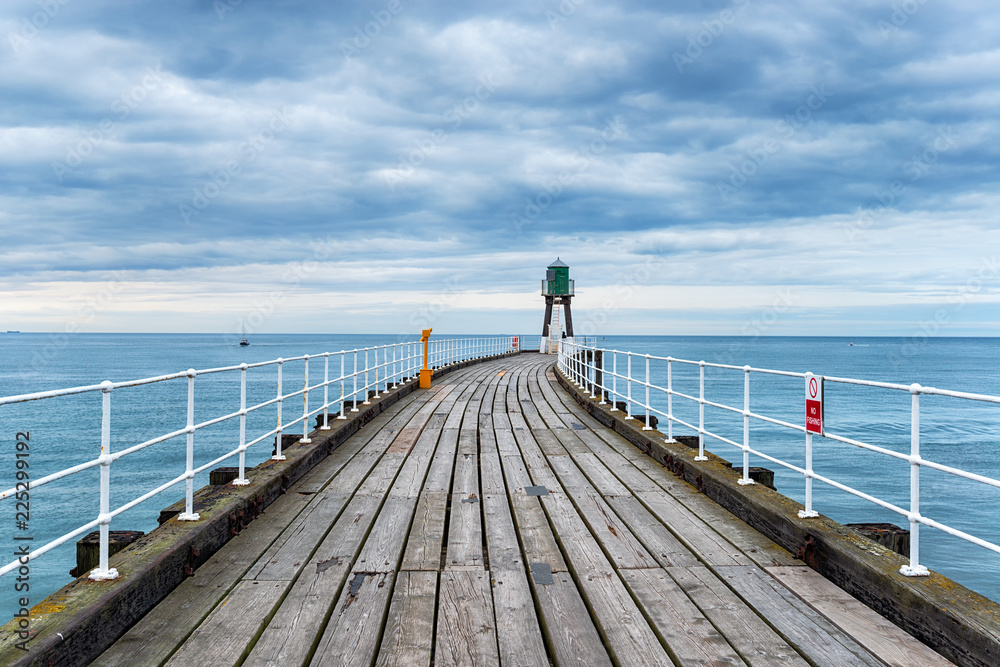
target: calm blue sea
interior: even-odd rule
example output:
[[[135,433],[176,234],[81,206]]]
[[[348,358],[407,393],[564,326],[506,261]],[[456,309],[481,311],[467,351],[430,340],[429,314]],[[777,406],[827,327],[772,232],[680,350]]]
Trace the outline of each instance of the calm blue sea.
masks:
[[[237,335],[78,334],[0,334],[0,396],[155,376],[192,368],[202,369],[399,342],[399,337],[375,335],[254,335],[251,347],[239,347]],[[601,346],[638,353],[901,383],[1000,395],[1000,339],[992,338],[636,337],[610,336],[598,341]],[[13,487],[15,433],[30,431],[32,479],[98,457],[100,448],[101,396],[96,393],[0,407],[0,488]],[[1000,478],[1000,406],[924,396],[921,405],[922,456],[993,478]],[[910,451],[910,396],[906,393],[826,383],[826,430],[902,452]],[[4,553],[13,553],[15,532],[43,544],[98,515],[98,472],[93,469],[33,490],[29,530],[16,530],[14,503],[0,502],[0,541]],[[115,451],[186,425],[186,381],[179,380],[138,388],[118,389],[112,393],[112,447]],[[922,511],[925,515],[994,542],[1000,542],[1000,491],[924,468],[921,478]],[[903,507],[910,501],[908,464],[817,437],[813,462],[817,472]],[[1000,555],[925,527],[921,534],[922,563],[985,595],[1000,601]],[[178,475],[184,469],[185,439],[177,438],[125,458],[112,467],[112,508]],[[751,384],[751,410],[794,423],[802,422],[804,391],[802,379],[753,376]],[[905,518],[818,482],[814,488],[814,508],[841,522],[889,522],[906,527]],[[233,373],[196,379],[197,423],[239,409],[239,374]],[[31,603],[35,604],[70,580],[68,572],[75,564],[74,541],[31,562]],[[752,424],[751,446],[798,465],[805,465],[802,435],[762,423]],[[115,519],[113,529],[152,530],[160,510],[184,496],[180,485]],[[197,433],[196,467],[239,444],[237,419]],[[743,372],[707,368],[707,399],[742,408]],[[741,443],[742,417],[708,407],[705,427]],[[249,371],[248,405],[275,396],[276,372],[269,368]],[[775,469],[778,490],[800,501],[805,497],[802,477],[755,457],[750,463]],[[697,396],[698,368],[674,368],[674,389]],[[0,616],[8,617],[14,610],[13,578],[0,578]],[[274,409],[247,418],[250,438],[274,427]],[[676,399],[675,414],[696,425],[698,406]],[[286,390],[301,383],[302,362],[291,362],[285,368]],[[707,441],[708,449],[737,463],[741,453],[722,443]],[[248,452],[248,468],[271,456],[269,441]],[[666,385],[665,366],[651,364],[652,382]],[[301,399],[286,402],[285,421],[301,412]],[[314,359],[310,367],[311,384],[322,379],[322,363]],[[633,357],[633,375],[644,374],[644,361]],[[666,397],[653,393],[651,404],[665,409]],[[311,394],[311,407],[322,403],[321,390]],[[339,360],[331,363],[330,377],[339,376]],[[196,488],[207,483],[207,473],[196,480]],[[678,436],[691,432],[676,426]]]

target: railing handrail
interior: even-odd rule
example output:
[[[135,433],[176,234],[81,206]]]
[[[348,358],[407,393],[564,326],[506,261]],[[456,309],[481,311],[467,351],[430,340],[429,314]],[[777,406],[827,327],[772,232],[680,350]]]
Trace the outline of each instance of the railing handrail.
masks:
[[[414,380],[424,359],[421,340],[414,340],[358,348],[198,370],[194,369],[139,379],[88,385],[0,397],[0,407],[33,401],[94,392],[102,392],[102,419],[100,456],[29,481],[25,489],[31,490],[95,467],[100,469],[100,511],[97,518],[86,522],[67,533],[32,550],[26,557],[31,560],[96,527],[100,527],[100,564],[89,575],[95,579],[116,578],[117,572],[108,566],[109,524],[114,517],[182,482],[186,483],[185,510],[178,516],[179,520],[197,521],[201,518],[193,510],[193,482],[195,476],[230,458],[239,456],[239,473],[234,485],[247,485],[245,452],[253,445],[275,437],[275,452],[271,459],[282,460],[282,432],[301,421],[303,430],[300,442],[309,443],[309,419],[323,413],[322,430],[328,430],[331,407],[336,419],[346,419],[346,411],[359,412],[359,395],[365,405],[369,404],[369,392],[374,389],[376,397],[399,386],[404,379]],[[187,380],[187,426],[111,452],[110,399],[115,390],[183,379]],[[187,458],[184,472],[113,509],[110,505],[110,467],[133,453],[181,436],[187,437]],[[435,369],[466,360],[495,356],[515,350],[511,335],[435,339],[430,342],[429,366]],[[240,409],[199,421],[194,421],[195,381],[203,375],[240,372]],[[240,425],[239,446],[201,465],[194,466],[195,436],[201,429],[238,418]],[[247,406],[247,370],[277,366],[277,388],[274,396],[254,405]],[[278,417],[275,427],[248,441],[246,415],[273,406]],[[287,391],[283,385],[283,370],[288,363],[303,361],[300,389]],[[285,401],[300,397],[303,403],[301,414],[286,422],[282,412]],[[309,361],[323,361],[323,382],[309,383]],[[309,409],[309,394],[320,389],[324,391],[322,405]],[[18,559],[0,567],[1,577],[25,563]],[[330,377],[330,357],[340,358],[340,375]],[[0,501],[18,496],[19,486],[0,491]],[[329,385],[340,385],[340,395],[330,400]]]
[[[666,442],[674,442],[673,429],[675,423],[695,431],[699,439],[697,460],[705,461],[705,435],[741,450],[743,455],[741,485],[754,484],[749,474],[749,455],[753,454],[805,477],[805,503],[799,517],[808,519],[819,515],[813,508],[812,481],[816,480],[906,517],[910,525],[910,562],[900,570],[906,576],[924,576],[929,570],[919,562],[919,527],[925,525],[998,553],[1000,545],[920,515],[920,468],[925,467],[1000,489],[1000,480],[925,459],[920,454],[920,422],[919,399],[921,395],[935,395],[988,403],[1000,404],[1000,396],[940,389],[913,384],[892,383],[743,366],[652,355],[600,347],[570,340],[560,341],[558,364],[560,373],[596,398],[595,391],[601,391],[600,404],[606,404],[605,396],[611,396],[611,411],[617,411],[616,400],[626,400],[627,419],[633,419],[633,405],[646,411],[644,430],[651,430],[649,416],[656,413],[667,420]],[[823,430],[815,435],[910,463],[910,505],[907,509],[817,473],[812,468],[812,432],[805,426],[750,411],[750,377],[752,373],[776,375],[809,379],[907,392],[911,395],[910,422],[910,452],[906,454]],[[750,419],[757,420],[805,434],[805,468],[750,447]],[[744,373],[743,408],[705,399],[705,367],[740,371]],[[743,443],[708,430],[705,425],[705,406],[743,415]],[[672,368],[675,363],[699,367],[699,397],[677,391],[673,386]],[[699,404],[699,418],[697,426],[674,415],[674,397]],[[664,361],[667,366],[667,387],[650,383],[650,361]],[[650,405],[650,389],[666,394],[667,400],[666,412]],[[644,376],[634,376],[632,370],[633,358],[645,361]],[[645,389],[645,401],[632,398],[632,385]],[[623,375],[618,369],[618,356],[624,356],[626,369]],[[626,383],[625,393],[618,391],[618,379]]]

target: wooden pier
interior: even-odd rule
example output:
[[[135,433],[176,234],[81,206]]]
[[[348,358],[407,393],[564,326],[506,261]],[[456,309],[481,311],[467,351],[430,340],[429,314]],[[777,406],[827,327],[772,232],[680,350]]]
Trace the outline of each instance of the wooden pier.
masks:
[[[555,380],[551,356],[525,354],[463,368],[435,381],[434,387],[404,396],[320,462],[97,659],[97,665],[589,665],[946,665],[947,661],[845,593],[588,415]]]

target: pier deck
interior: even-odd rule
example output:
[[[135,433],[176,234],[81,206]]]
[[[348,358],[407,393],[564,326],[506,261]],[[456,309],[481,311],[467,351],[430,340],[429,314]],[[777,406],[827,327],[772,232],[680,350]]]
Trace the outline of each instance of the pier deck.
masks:
[[[554,380],[552,356],[525,354],[465,368],[403,398],[333,452],[157,606],[94,663],[101,665],[590,665],[924,665],[951,664],[843,592],[586,414]]]

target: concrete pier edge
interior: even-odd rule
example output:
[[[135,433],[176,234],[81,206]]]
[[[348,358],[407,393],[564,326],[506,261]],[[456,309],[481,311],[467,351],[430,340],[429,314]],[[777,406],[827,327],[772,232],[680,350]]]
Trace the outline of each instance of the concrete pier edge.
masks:
[[[694,461],[698,452],[678,443],[668,443],[660,431],[642,431],[642,422],[629,422],[568,381],[556,370],[556,379],[591,415],[748,524],[802,560],[810,567],[901,628],[956,664],[989,667],[1000,665],[1000,605],[933,571],[928,577],[904,577],[898,569],[910,561],[859,533],[827,517],[800,519],[797,513],[803,506],[778,492],[759,485],[739,486],[740,470],[706,450],[708,461]]]
[[[17,618],[0,627],[0,664],[27,667],[85,665],[93,661],[133,625],[300,478],[384,410],[419,388],[415,377],[355,413],[348,413],[348,420],[330,420],[331,431],[313,430],[310,443],[299,443],[283,451],[286,461],[268,460],[247,471],[249,486],[204,486],[194,494],[194,508],[201,516],[200,521],[182,522],[173,517],[109,559],[109,567],[117,568],[121,576],[112,581],[93,582],[84,574],[30,609],[31,636],[27,652],[19,649]],[[469,366],[518,354],[518,351],[454,363],[433,371],[433,379]]]

